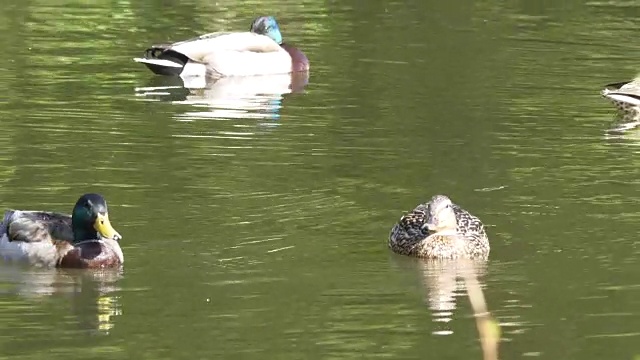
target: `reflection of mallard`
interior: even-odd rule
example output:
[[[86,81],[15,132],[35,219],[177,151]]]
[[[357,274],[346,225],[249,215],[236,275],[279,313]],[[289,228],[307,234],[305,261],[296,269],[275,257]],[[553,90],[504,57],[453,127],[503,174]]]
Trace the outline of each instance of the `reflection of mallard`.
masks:
[[[51,212],[11,210],[6,211],[0,229],[0,256],[8,260],[24,261],[34,265],[50,267],[89,268],[119,267],[123,262],[123,254],[118,242],[122,238],[109,223],[107,204],[103,197],[97,194],[85,194],[76,202],[71,216]]]
[[[484,258],[488,256],[490,248],[488,239],[481,221],[476,217],[452,202],[449,198],[443,195],[435,195],[428,203],[419,205],[412,211],[402,217],[394,226],[390,233],[388,245],[394,252],[405,255],[429,258]]]
[[[298,72],[300,73],[268,75],[245,77],[226,77],[218,79],[200,78],[192,77],[185,79],[178,77],[151,77],[150,86],[135,88],[136,92],[141,99],[158,101],[169,101],[175,104],[193,105],[188,111],[177,115],[181,119],[195,120],[206,119],[254,119],[277,120],[286,95],[291,93],[302,92],[308,81],[309,72]],[[198,78],[202,81],[192,81]]]
[[[630,81],[608,84],[602,92],[603,96],[611,101],[621,114],[623,115],[625,119],[634,120],[640,116],[640,76]]]
[[[116,316],[121,315],[121,310],[119,307],[118,298],[114,296],[109,296],[105,295],[101,296],[97,299],[97,322],[96,327],[98,331],[103,332],[107,332],[114,327],[114,323],[113,318]]]
[[[144,64],[154,73],[162,75],[203,76],[207,75],[216,77],[279,74],[284,74],[299,71],[307,71],[309,67],[309,61],[302,51],[290,45],[283,43],[281,32],[275,18],[271,16],[264,16],[254,19],[249,32],[220,32],[207,34],[191,39],[171,44],[155,45],[145,51],[145,58],[137,58],[133,60]]]
[[[0,293],[6,297],[7,294],[16,295],[22,300],[17,301],[23,307],[25,303],[42,304],[41,300],[33,301],[29,300],[52,296],[57,298],[62,297],[66,299],[64,303],[70,305],[73,317],[78,326],[83,330],[93,333],[106,334],[115,326],[115,318],[122,314],[122,306],[120,296],[112,294],[121,289],[118,283],[122,278],[123,268],[105,269],[68,269],[14,266],[15,265],[0,263]],[[69,314],[57,312],[69,320]]]
[[[121,315],[122,311],[119,296],[112,293],[121,290],[117,283],[122,277],[122,269],[112,269],[86,270],[80,271],[76,269],[55,269],[59,274],[64,274],[69,281],[73,281],[72,299],[71,303],[73,312],[76,316],[80,327],[88,331],[106,334],[115,326],[114,321],[116,316]]]

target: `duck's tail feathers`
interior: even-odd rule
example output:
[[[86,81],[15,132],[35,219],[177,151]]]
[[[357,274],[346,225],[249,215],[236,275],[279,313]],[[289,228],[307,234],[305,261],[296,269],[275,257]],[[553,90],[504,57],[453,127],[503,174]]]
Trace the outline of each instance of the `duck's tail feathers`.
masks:
[[[605,97],[613,101],[621,104],[625,104],[635,106],[640,106],[640,94],[637,92],[640,87],[640,79],[638,77],[631,81],[626,81],[615,83],[607,84],[602,91],[601,94]]]
[[[154,73],[158,75],[179,75],[182,71],[184,65],[174,62],[170,60],[160,59],[134,58],[133,60],[139,63],[143,63],[149,69]]]
[[[625,92],[608,91],[605,89],[602,93],[603,96],[612,100],[615,101],[635,106],[640,106],[640,96],[631,94],[623,93]]]
[[[6,234],[8,238],[9,237],[8,226],[15,212],[14,210],[6,210],[3,219],[1,224],[0,222],[0,237]]]
[[[170,49],[162,45],[157,45],[145,50],[144,58],[134,58],[133,60],[137,62],[142,63],[154,73],[160,75],[180,75],[182,72],[185,65],[189,62],[189,58],[185,55]]]
[[[623,86],[628,84],[632,82],[633,81],[626,81],[608,84],[604,86],[605,90],[612,91],[618,90],[619,89]]]

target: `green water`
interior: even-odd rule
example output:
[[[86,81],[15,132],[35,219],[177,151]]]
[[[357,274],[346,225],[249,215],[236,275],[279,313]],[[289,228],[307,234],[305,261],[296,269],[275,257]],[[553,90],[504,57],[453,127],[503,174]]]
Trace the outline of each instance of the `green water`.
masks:
[[[0,207],[68,211],[81,193],[96,190],[108,199],[112,224],[124,237],[125,268],[122,274],[50,271],[0,265],[0,359],[55,359],[340,359],[363,358],[420,359],[480,359],[481,353],[471,308],[453,267],[437,267],[389,253],[385,242],[392,224],[407,210],[436,193],[445,193],[486,222],[492,246],[490,261],[478,270],[488,304],[502,328],[501,359],[631,359],[640,352],[639,243],[637,239],[640,136],[633,132],[608,136],[614,108],[598,95],[602,85],[634,77],[640,68],[636,43],[639,4],[622,1],[511,2],[359,1],[5,1],[0,11],[0,126]],[[247,29],[253,16],[266,13],[277,15],[286,40],[303,48],[312,63],[309,79],[296,79],[300,91],[289,95],[290,78],[221,82],[205,90],[186,90],[176,79],[158,78],[133,61],[149,44],[187,38],[204,32]]]

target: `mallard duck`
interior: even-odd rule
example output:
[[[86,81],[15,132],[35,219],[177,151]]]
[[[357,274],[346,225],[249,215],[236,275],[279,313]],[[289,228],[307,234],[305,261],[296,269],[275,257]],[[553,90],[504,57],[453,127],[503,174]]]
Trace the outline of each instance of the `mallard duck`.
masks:
[[[171,44],[154,45],[146,50],[144,58],[136,58],[133,60],[144,64],[153,72],[160,75],[205,76],[218,77],[281,74],[309,70],[309,61],[303,52],[293,46],[283,43],[281,32],[275,18],[271,16],[263,16],[255,19],[252,23],[249,32],[221,32],[211,33],[187,40]]]
[[[0,256],[6,260],[23,261],[35,266],[74,268],[103,268],[116,267],[123,264],[123,254],[118,242],[121,238],[120,234],[111,226],[108,215],[107,203],[101,195],[95,194],[85,194],[79,198],[74,207],[71,216],[54,212],[34,211],[7,210],[0,226]]]
[[[635,116],[640,114],[640,76],[630,81],[608,84],[602,91],[602,95],[610,100],[618,110],[621,113],[626,116]]]
[[[455,204],[446,195],[435,195],[427,203],[418,205],[415,209],[401,217],[390,232],[388,245],[391,250],[400,254],[428,258],[439,258],[443,259],[460,258],[483,258],[488,256],[490,248],[488,239],[482,223],[479,219]]]

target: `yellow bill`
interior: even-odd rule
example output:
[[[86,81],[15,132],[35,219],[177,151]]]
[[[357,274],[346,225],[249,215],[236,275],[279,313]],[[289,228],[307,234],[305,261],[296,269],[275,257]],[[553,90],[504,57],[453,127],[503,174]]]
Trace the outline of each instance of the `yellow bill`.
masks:
[[[94,223],[94,227],[97,232],[104,238],[108,239],[119,240],[123,237],[114,229],[110,223],[107,213],[103,214],[99,213]]]

